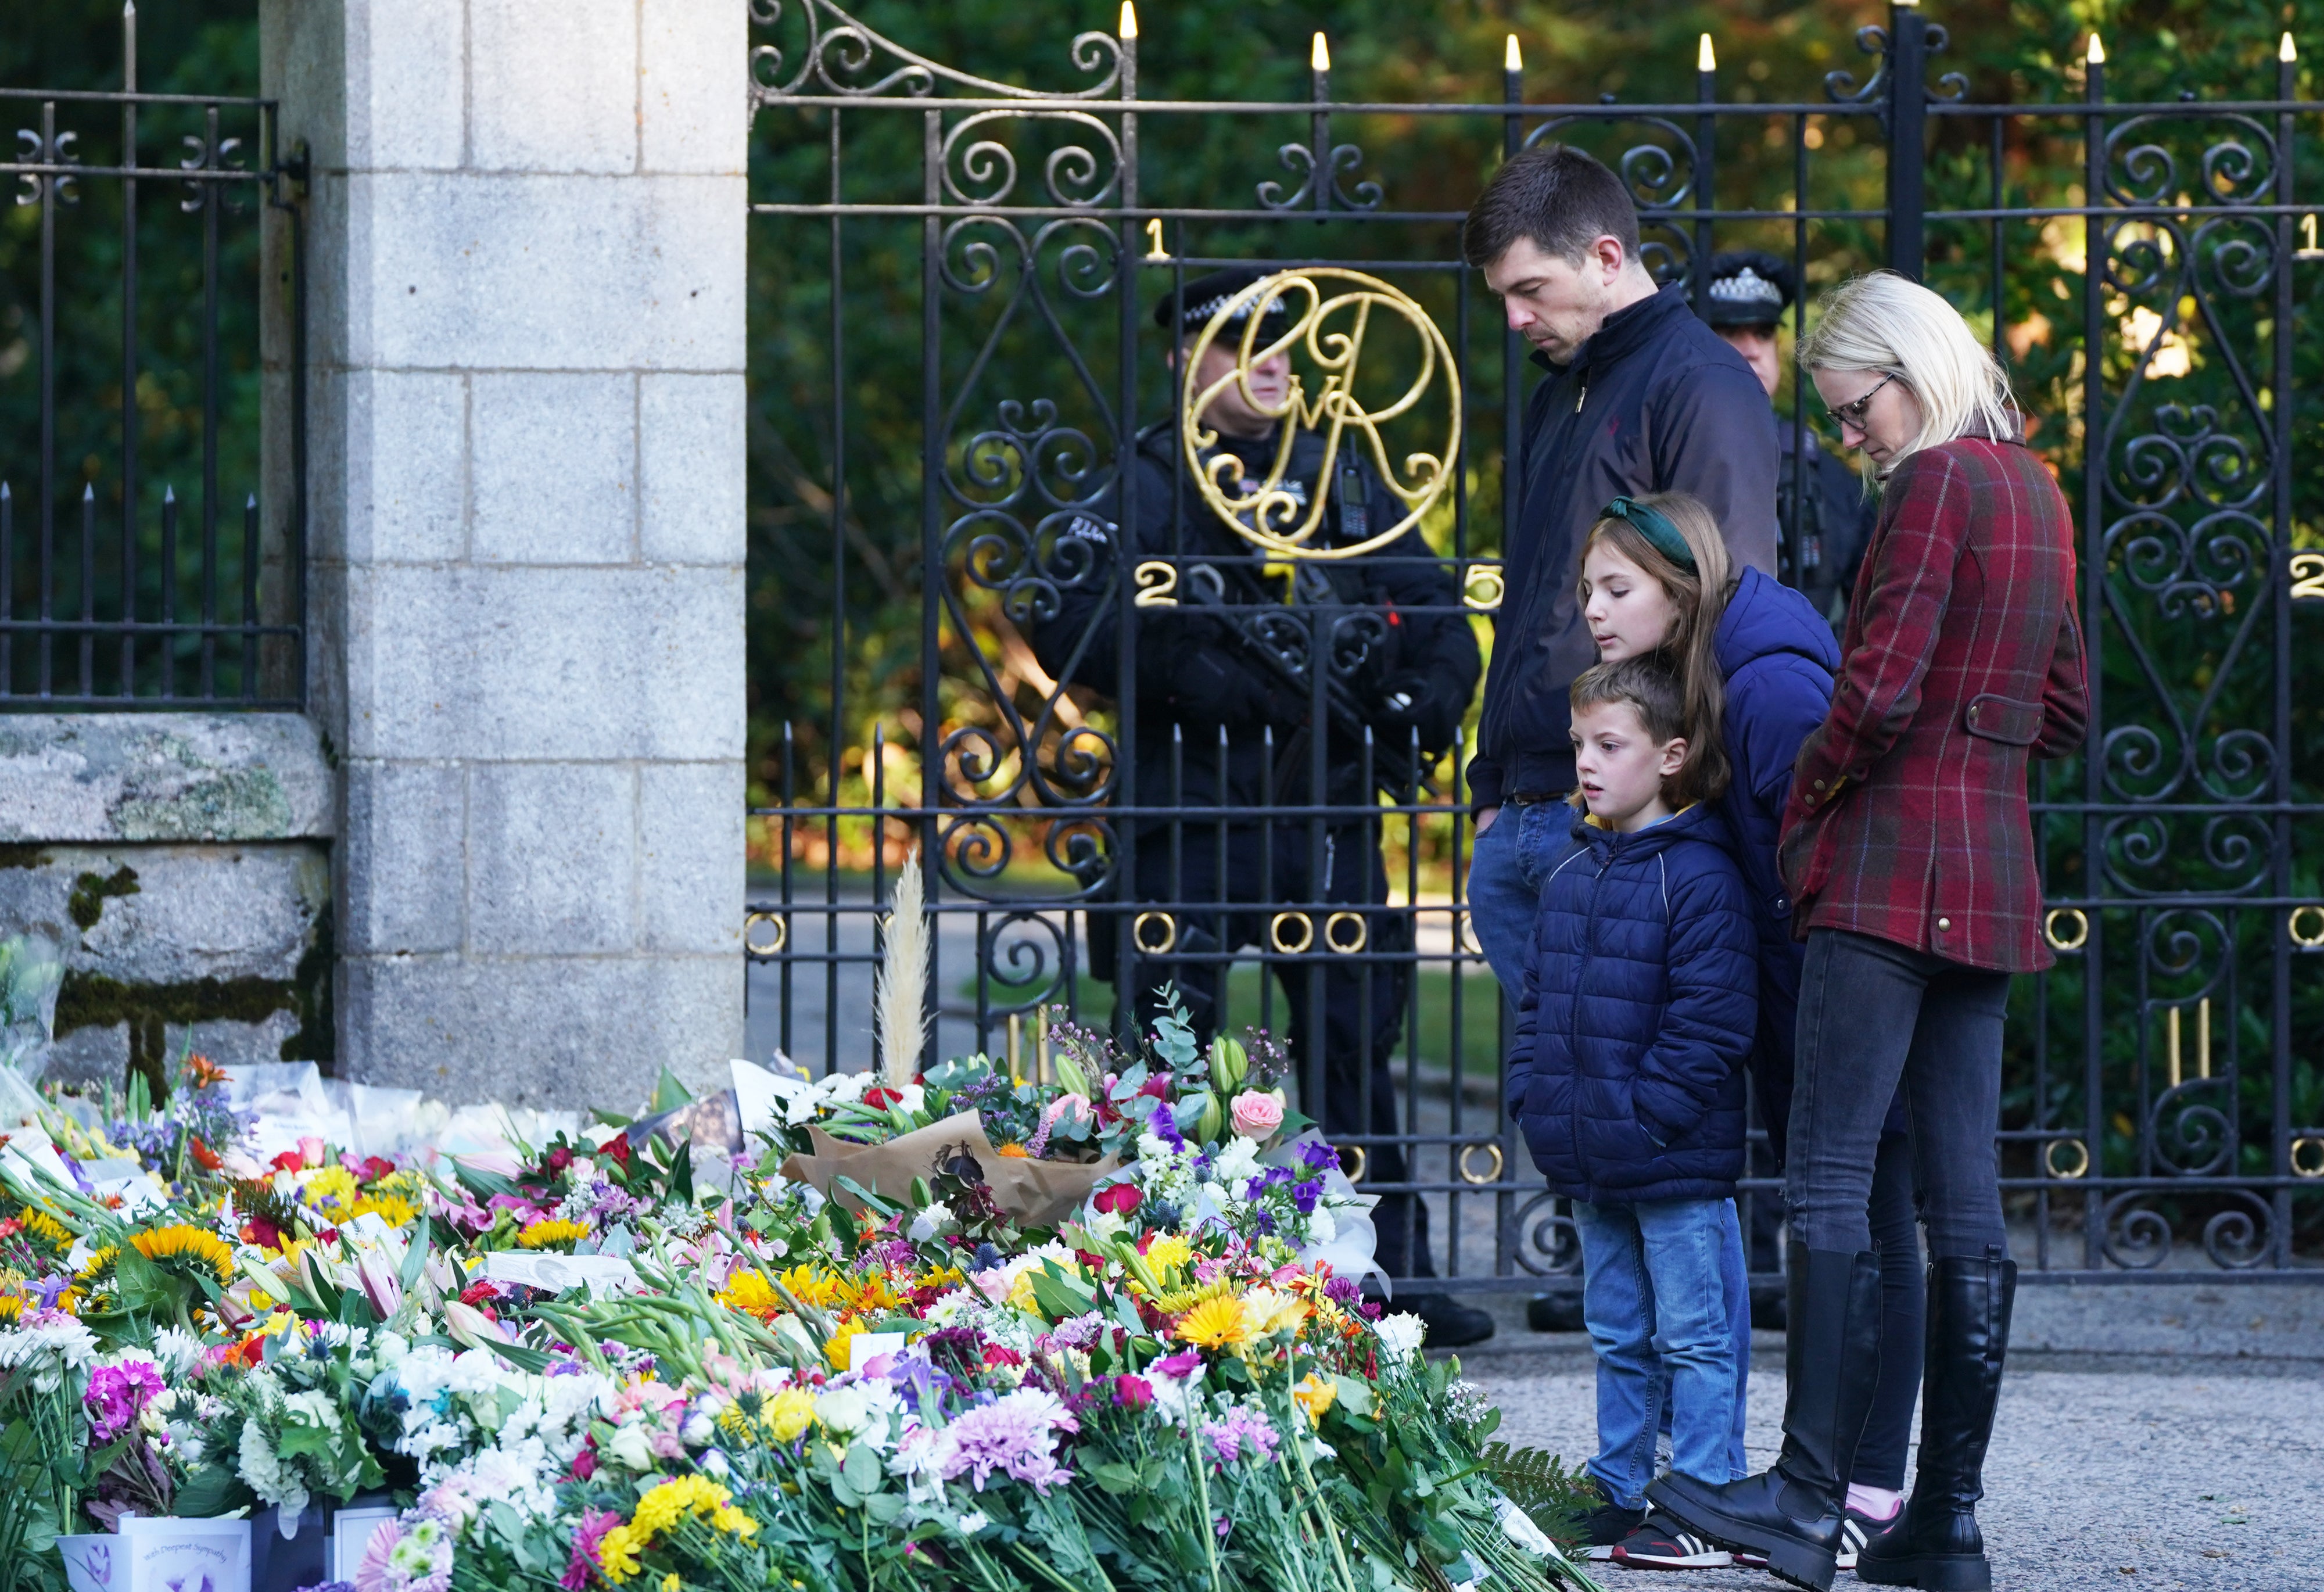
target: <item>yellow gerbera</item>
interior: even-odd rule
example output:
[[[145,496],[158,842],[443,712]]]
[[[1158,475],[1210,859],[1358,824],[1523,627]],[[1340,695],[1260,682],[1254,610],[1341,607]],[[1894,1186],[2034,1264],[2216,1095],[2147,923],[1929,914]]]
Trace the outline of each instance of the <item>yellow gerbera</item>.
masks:
[[[1218,1298],[1204,1302],[1187,1312],[1177,1323],[1174,1334],[1181,1341],[1209,1348],[1242,1346],[1257,1335],[1240,1299]]]
[[[158,1262],[175,1260],[209,1265],[222,1282],[234,1275],[233,1249],[211,1231],[187,1224],[174,1224],[132,1235],[130,1243],[145,1258]]]
[[[520,1230],[516,1237],[519,1247],[527,1249],[561,1248],[569,1252],[573,1246],[590,1236],[591,1230],[587,1224],[555,1218],[535,1220]]]

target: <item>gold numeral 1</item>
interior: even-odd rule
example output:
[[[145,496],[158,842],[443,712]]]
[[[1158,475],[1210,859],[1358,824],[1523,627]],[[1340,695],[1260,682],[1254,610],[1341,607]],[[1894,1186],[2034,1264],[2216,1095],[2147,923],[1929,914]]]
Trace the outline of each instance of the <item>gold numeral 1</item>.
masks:
[[[2319,248],[2319,216],[2313,212],[2301,217],[2301,246],[2296,253],[2300,258],[2324,258],[2324,248]]]
[[[1150,246],[1146,257],[1149,259],[1167,259],[1168,255],[1165,245],[1162,221],[1157,217],[1150,219],[1145,224]],[[2314,226],[2314,216],[2309,218],[2311,239]]]

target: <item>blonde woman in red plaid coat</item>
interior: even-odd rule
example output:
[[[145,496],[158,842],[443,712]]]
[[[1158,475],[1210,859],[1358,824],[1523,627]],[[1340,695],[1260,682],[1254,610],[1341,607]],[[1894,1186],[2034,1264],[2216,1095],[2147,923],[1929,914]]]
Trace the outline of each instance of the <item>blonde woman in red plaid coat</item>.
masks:
[[[1916,1183],[1930,1255],[1921,1447],[1912,1497],[1894,1526],[1862,1547],[1857,1576],[1873,1584],[1986,1592],[1991,1578],[1974,1514],[1999,1385],[2017,1268],[2008,1256],[1995,1164],[2003,1023],[2010,976],[2051,964],[2040,931],[2040,885],[2026,799],[2029,759],[2069,756],[2083,740],[2087,702],[2070,511],[2051,476],[2027,448],[2000,369],[1952,307],[1929,290],[1885,271],[1849,282],[1829,299],[1800,354],[1849,446],[1861,448],[1882,483],[1882,511],[1856,584],[1831,713],[1801,749],[1784,823],[1782,862],[1808,949],[1798,1013],[1796,1090],[1789,1127],[1789,1379],[1783,1451],[1772,1470],[1719,1487],[1673,1475],[1648,1490],[1657,1505],[1705,1537],[1757,1555],[1794,1585],[1828,1588],[1842,1543],[1844,1492],[1877,1376],[1880,1299],[1867,1213],[1880,1123],[1901,1081],[1911,1118]]]

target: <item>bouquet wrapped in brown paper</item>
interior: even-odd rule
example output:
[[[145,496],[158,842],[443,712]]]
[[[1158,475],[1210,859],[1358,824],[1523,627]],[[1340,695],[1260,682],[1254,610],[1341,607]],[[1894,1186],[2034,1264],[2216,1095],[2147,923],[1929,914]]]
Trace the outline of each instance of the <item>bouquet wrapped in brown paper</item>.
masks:
[[[861,1145],[836,1138],[817,1127],[807,1127],[810,1152],[791,1154],[779,1167],[783,1176],[810,1184],[850,1211],[861,1210],[863,1201],[835,1181],[843,1175],[861,1188],[892,1201],[907,1201],[915,1177],[932,1184],[947,1175],[986,1187],[996,1205],[1021,1226],[1055,1226],[1076,1210],[1099,1182],[1123,1164],[1115,1155],[1081,1164],[1002,1155],[990,1142],[977,1111],[967,1110],[878,1144]]]

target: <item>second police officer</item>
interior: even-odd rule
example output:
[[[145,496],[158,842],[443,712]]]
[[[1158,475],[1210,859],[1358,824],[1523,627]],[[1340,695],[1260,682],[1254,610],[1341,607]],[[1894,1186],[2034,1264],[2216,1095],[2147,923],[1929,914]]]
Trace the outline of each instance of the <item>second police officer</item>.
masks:
[[[1838,630],[1877,515],[1877,506],[1852,466],[1822,446],[1812,428],[1803,428],[1796,440],[1790,415],[1778,414],[1776,428],[1783,454],[1778,489],[1778,523],[1789,579]],[[1746,359],[1773,400],[1781,379],[1778,325],[1794,297],[1790,264],[1772,253],[1740,250],[1713,256],[1703,315],[1709,325]]]
[[[1273,962],[1288,1010],[1289,1050],[1303,1090],[1320,1039],[1322,1101],[1305,1100],[1330,1139],[1401,1132],[1390,1057],[1397,1044],[1409,983],[1402,962],[1333,955],[1325,946],[1325,915],[1386,902],[1388,881],[1375,823],[1360,815],[1406,773],[1416,739],[1425,772],[1452,743],[1480,674],[1480,652],[1452,577],[1415,529],[1370,555],[1280,564],[1224,524],[1181,463],[1176,393],[1199,391],[1233,371],[1250,313],[1262,315],[1254,353],[1290,330],[1283,299],[1255,300],[1222,328],[1192,372],[1178,369],[1201,330],[1266,268],[1234,267],[1190,281],[1156,306],[1174,379],[1171,418],[1139,431],[1127,472],[1134,513],[1112,492],[1068,525],[1086,553],[1052,555],[1061,575],[1057,611],[1033,628],[1040,663],[1051,675],[1119,699],[1116,581],[1148,559],[1168,559],[1176,569],[1171,603],[1134,608],[1136,718],[1132,744],[1138,805],[1153,810],[1176,801],[1183,818],[1148,816],[1134,824],[1136,897],[1182,906],[1138,931],[1092,918],[1093,972],[1117,983],[1117,1000],[1126,994],[1142,1029],[1160,1009],[1155,989],[1173,982],[1206,1040],[1218,1027],[1231,952],[1299,943],[1296,928],[1277,933],[1276,913],[1307,906],[1313,940],[1306,956]],[[1377,534],[1403,507],[1360,455],[1351,428],[1324,481],[1325,441],[1314,430],[1297,429],[1281,485],[1303,520],[1319,493],[1326,499],[1314,546],[1344,545]],[[1252,361],[1245,382],[1231,382],[1206,406],[1200,424],[1217,437],[1202,466],[1223,451],[1241,464],[1240,481],[1254,485],[1269,474],[1281,438],[1291,360],[1284,352]],[[1412,1195],[1383,1197],[1373,1213],[1380,1266],[1397,1278],[1432,1276],[1428,1212]],[[1482,1339],[1491,1318],[1440,1293],[1398,1293],[1395,1307],[1417,1313],[1437,1348]],[[1348,668],[1326,667],[1326,712],[1315,716],[1306,657],[1314,609],[1337,609]],[[1409,949],[1401,917],[1386,912],[1360,913],[1364,947],[1375,952]],[[1368,1146],[1366,1182],[1406,1181],[1406,1155],[1392,1143]],[[1349,810],[1326,821],[1319,849],[1305,816],[1264,819],[1266,807],[1321,804]],[[1322,791],[1313,790],[1314,737],[1323,735],[1326,774]],[[1123,952],[1134,952],[1136,989],[1119,989]],[[1322,1010],[1311,998],[1314,961],[1323,962]],[[1374,778],[1365,779],[1364,727],[1372,731]],[[1357,932],[1344,919],[1333,940],[1352,944]],[[1370,1073],[1370,1121],[1359,1105]],[[1222,824],[1204,809],[1234,808]]]

